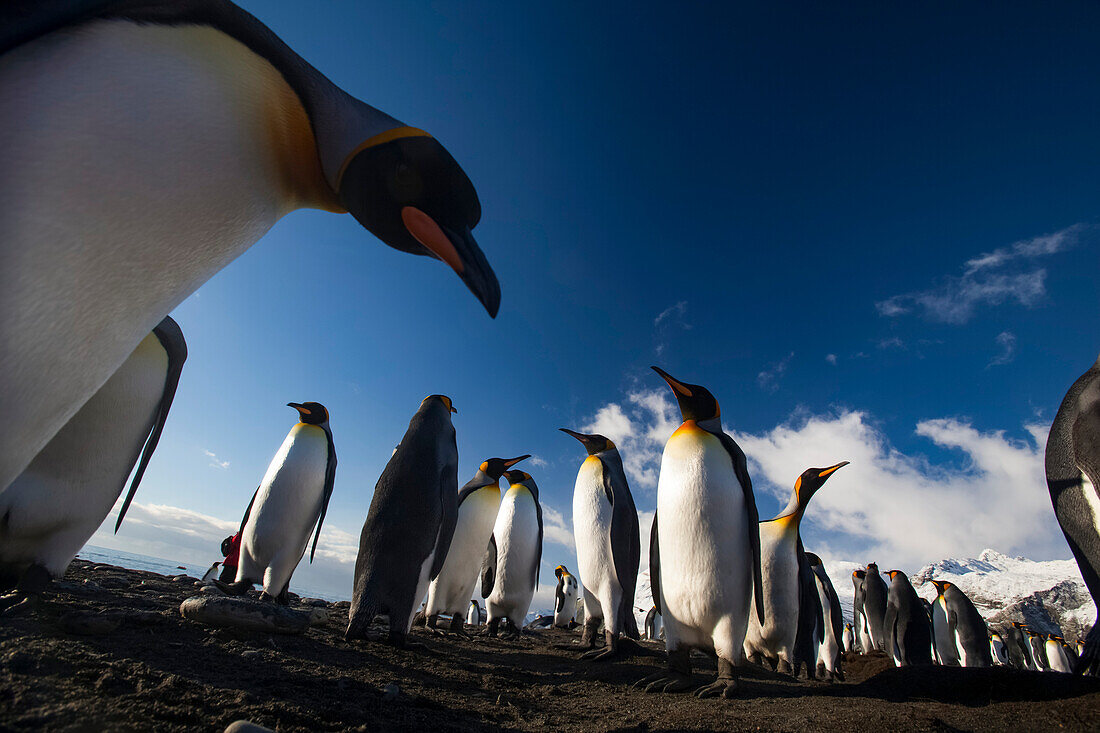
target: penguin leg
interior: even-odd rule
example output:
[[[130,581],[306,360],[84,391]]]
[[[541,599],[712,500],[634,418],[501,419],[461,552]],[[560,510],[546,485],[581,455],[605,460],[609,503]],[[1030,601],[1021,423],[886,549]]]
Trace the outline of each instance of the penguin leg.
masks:
[[[669,650],[668,655],[668,669],[654,674],[640,680],[633,685],[635,688],[642,687],[647,693],[662,692],[681,692],[686,691],[694,687],[691,674],[690,653],[690,647],[685,647],[677,650]]]
[[[465,638],[470,638],[468,633],[465,630],[465,623],[461,613],[454,613],[452,617],[449,631]]]
[[[779,658],[775,668],[778,673],[795,677],[797,677],[797,672],[786,658]]]
[[[601,649],[592,649],[581,655],[580,659],[596,661],[600,661],[612,659],[619,656],[619,652],[618,635],[613,633],[609,630],[605,628],[605,646]]]
[[[582,648],[590,649],[594,649],[596,645],[596,640],[598,629],[602,620],[601,618],[594,618],[588,617],[585,621],[580,644]]]
[[[729,699],[735,696],[738,688],[737,680],[734,675],[734,663],[719,656],[717,664],[718,674],[716,681],[697,690],[694,694],[700,698],[720,697]]]
[[[520,629],[510,617],[506,617],[503,619],[504,623],[504,630],[500,635],[502,639],[516,639],[520,634]]]
[[[4,616],[11,616],[36,609],[42,593],[49,588],[52,581],[52,577],[48,570],[42,565],[36,563],[31,565],[24,571],[17,584],[16,589],[0,598],[0,609]]]
[[[484,634],[489,637],[493,638],[497,637],[500,622],[500,618],[491,618],[488,623]]]
[[[432,633],[436,632],[439,614],[435,613],[437,614],[432,614],[426,617],[425,624],[426,628]]]

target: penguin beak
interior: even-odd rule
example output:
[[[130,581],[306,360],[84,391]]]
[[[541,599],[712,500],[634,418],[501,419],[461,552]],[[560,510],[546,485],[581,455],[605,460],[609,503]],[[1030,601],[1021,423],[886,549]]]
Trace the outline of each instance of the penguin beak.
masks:
[[[491,317],[495,318],[499,309],[501,294],[499,282],[469,229],[465,227],[458,232],[442,227],[427,214],[414,206],[404,206],[401,211],[402,221],[411,235],[435,256],[450,266],[485,307]]]
[[[509,460],[504,460],[504,465],[509,468],[514,465],[530,457],[530,454],[526,454]]]
[[[840,463],[826,469],[825,469],[819,473],[819,478],[824,479],[840,468],[850,464],[848,461],[842,461]]]
[[[663,370],[656,366],[651,366],[652,369],[661,376],[675,393],[688,397],[694,396],[691,390]]]
[[[291,407],[298,411],[300,415],[305,416],[311,415],[311,411],[307,408],[305,408],[302,404],[296,403],[287,403],[287,406]]]

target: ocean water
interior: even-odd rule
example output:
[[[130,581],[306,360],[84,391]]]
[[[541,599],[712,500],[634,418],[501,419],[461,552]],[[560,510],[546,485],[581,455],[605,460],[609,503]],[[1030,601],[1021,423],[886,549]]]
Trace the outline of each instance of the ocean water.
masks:
[[[200,579],[209,570],[210,565],[200,566],[113,549],[87,544],[77,553],[76,557],[90,562],[110,564],[130,569],[148,571],[168,576],[186,574]],[[292,591],[303,597],[321,598],[332,602],[346,599],[294,585],[292,580]]]

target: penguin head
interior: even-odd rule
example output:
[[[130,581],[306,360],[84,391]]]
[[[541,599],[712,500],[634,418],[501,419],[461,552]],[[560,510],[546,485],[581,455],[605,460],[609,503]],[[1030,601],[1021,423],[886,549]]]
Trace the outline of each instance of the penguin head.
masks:
[[[559,430],[575,438],[583,444],[588,455],[592,456],[602,452],[616,448],[615,443],[604,436],[597,434],[585,434],[577,432],[564,428],[559,428]]]
[[[397,127],[365,140],[345,158],[338,174],[335,188],[341,203],[363,226],[388,245],[401,251],[440,259],[452,268],[493,317],[498,313],[500,299],[499,282],[471,233],[481,218],[481,207],[475,188],[463,170],[442,145],[427,133],[410,127]]]
[[[443,404],[448,413],[457,413],[457,410],[453,407],[451,399],[445,395],[434,394],[436,395],[430,395],[422,400],[421,407],[422,408],[431,401],[437,401]]]
[[[720,419],[720,409],[717,401],[714,397],[705,387],[681,382],[658,367],[650,367],[663,378],[675,394],[684,421],[693,420],[697,422]]]
[[[905,575],[899,570],[894,569],[885,572],[892,581],[896,575]]]
[[[943,596],[947,589],[951,585],[948,581],[933,580],[931,581],[935,588],[939,596]]]
[[[853,578],[860,580],[864,579],[866,575],[866,570],[853,570],[852,574]]]
[[[835,471],[849,464],[847,460],[826,468],[812,468],[808,469],[796,479],[794,487],[799,507],[805,508],[811,498],[824,484]]]
[[[563,575],[566,576],[571,575],[567,569],[564,565],[560,565],[555,568],[555,575],[560,581]]]
[[[315,402],[307,402],[305,403],[287,403],[287,406],[291,407],[298,411],[300,417],[300,421],[306,424],[316,425],[320,425],[329,421],[329,415],[327,409],[319,403]]]
[[[510,470],[503,474],[504,478],[508,481],[510,485],[521,485],[528,489],[536,500],[538,499],[538,489],[530,474],[519,470]]]
[[[499,480],[510,467],[525,459],[530,457],[530,454],[526,454],[512,459],[491,458],[481,464],[479,470],[487,476],[494,480]]]
[[[811,567],[820,566],[823,564],[819,556],[814,553],[810,552],[803,552],[806,558],[808,563]]]

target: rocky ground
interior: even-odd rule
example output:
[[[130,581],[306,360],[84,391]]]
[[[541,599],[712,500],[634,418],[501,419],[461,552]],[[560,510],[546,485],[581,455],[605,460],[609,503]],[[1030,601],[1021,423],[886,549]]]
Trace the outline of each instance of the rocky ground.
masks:
[[[534,729],[603,730],[969,730],[1100,729],[1100,681],[1058,674],[995,669],[921,668],[893,669],[885,656],[851,657],[846,683],[794,682],[761,670],[746,674],[740,700],[699,700],[689,695],[648,695],[629,685],[664,664],[661,647],[644,643],[635,656],[613,664],[576,661],[576,652],[554,648],[577,637],[561,631],[538,632],[513,641],[435,636],[414,632],[425,649],[404,652],[376,643],[343,641],[348,604],[326,604],[329,614],[299,636],[213,628],[180,616],[181,601],[196,594],[195,580],[75,561],[64,579],[35,612],[0,621],[0,730],[220,730],[239,718],[284,731],[408,729],[426,730]],[[699,682],[714,674],[712,661],[695,659]]]

